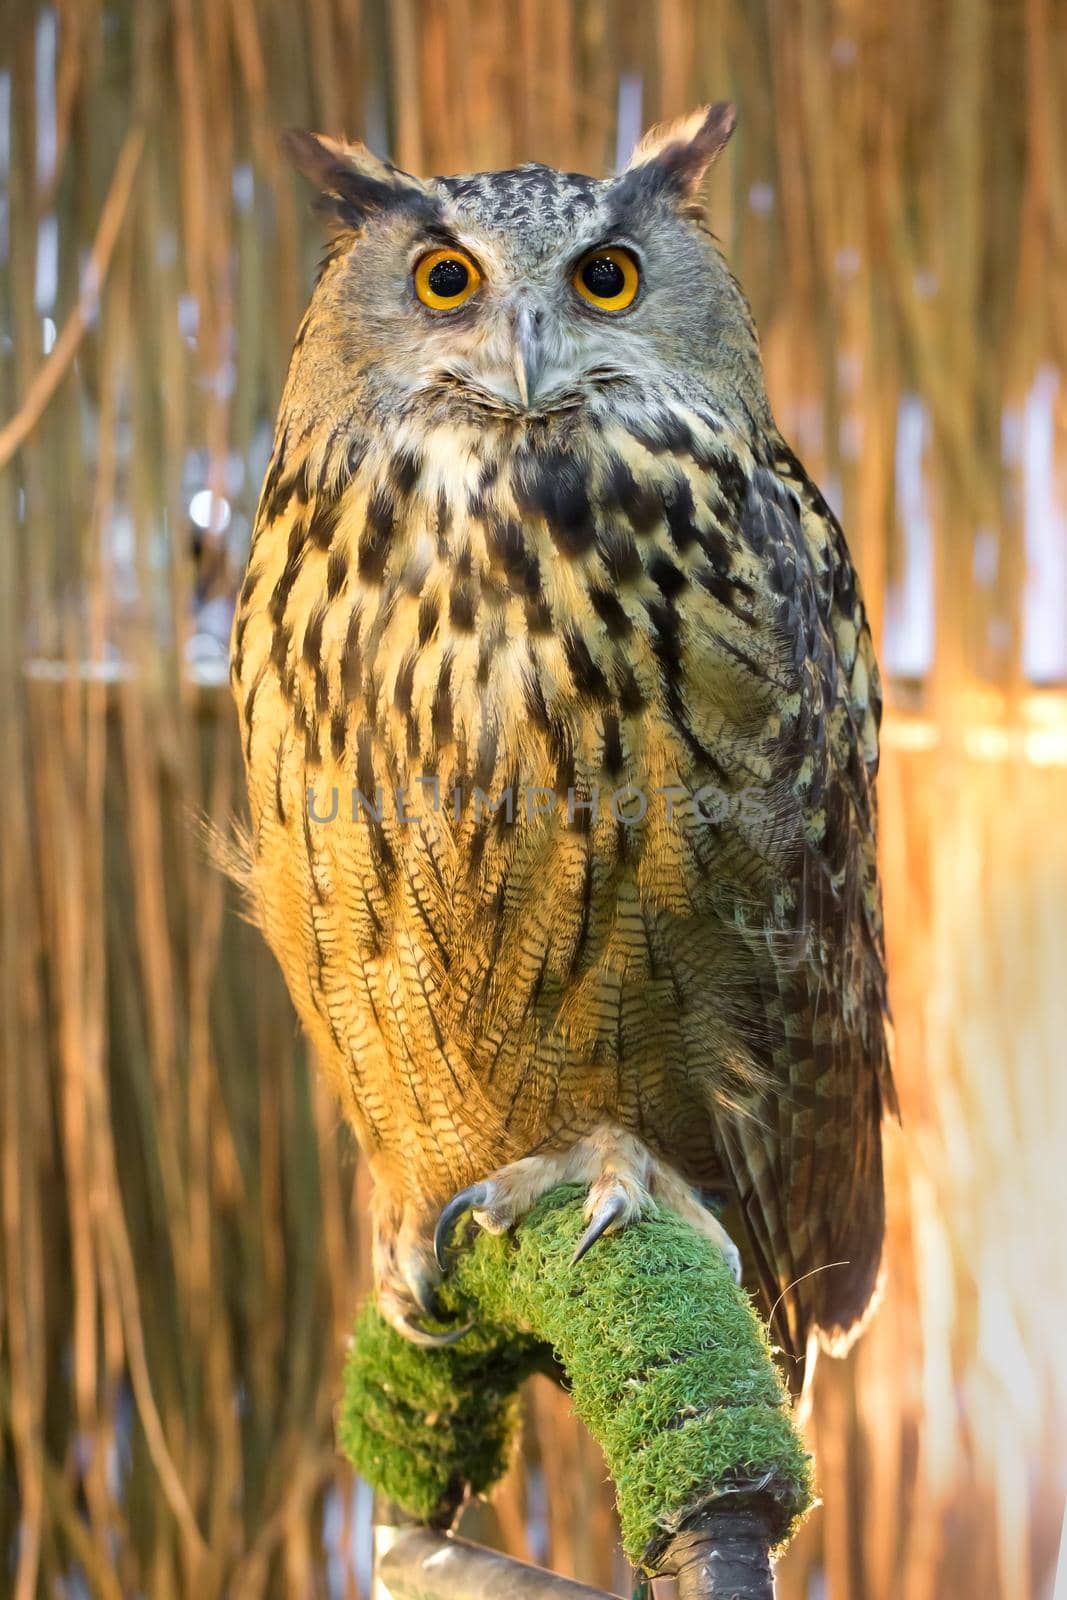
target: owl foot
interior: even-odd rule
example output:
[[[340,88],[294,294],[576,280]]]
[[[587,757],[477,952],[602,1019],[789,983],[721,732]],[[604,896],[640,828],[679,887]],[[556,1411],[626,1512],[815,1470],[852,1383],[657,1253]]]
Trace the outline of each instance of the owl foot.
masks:
[[[703,1206],[690,1186],[639,1140],[615,1126],[606,1123],[564,1150],[521,1158],[453,1196],[441,1212],[434,1234],[434,1254],[442,1271],[446,1266],[445,1246],[451,1229],[462,1213],[470,1211],[476,1224],[492,1234],[504,1233],[516,1224],[547,1191],[562,1183],[584,1182],[589,1186],[585,1209],[587,1225],[571,1260],[575,1265],[604,1234],[618,1231],[655,1208],[657,1200],[669,1206],[720,1249],[737,1283],[741,1278],[741,1262],[737,1247],[713,1214]]]
[[[374,1253],[378,1308],[385,1321],[410,1342],[426,1348],[441,1348],[453,1344],[473,1328],[471,1322],[448,1328],[449,1316],[438,1303],[436,1294],[437,1272],[418,1230],[405,1221],[395,1233],[376,1229]],[[439,1325],[436,1329],[425,1326],[424,1319]]]

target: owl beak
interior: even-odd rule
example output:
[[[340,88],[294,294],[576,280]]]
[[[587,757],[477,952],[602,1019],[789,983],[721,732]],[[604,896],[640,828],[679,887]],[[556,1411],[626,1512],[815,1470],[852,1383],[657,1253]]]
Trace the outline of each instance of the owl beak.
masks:
[[[515,313],[513,324],[512,369],[517,389],[523,406],[527,408],[536,394],[538,382],[544,371],[544,347],[541,335],[542,311],[525,301]]]

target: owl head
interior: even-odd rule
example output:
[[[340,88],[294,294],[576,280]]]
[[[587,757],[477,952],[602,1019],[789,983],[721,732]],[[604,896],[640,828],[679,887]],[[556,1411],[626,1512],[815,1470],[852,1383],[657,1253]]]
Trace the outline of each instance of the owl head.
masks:
[[[290,132],[285,141],[292,162],[316,185],[334,237],[296,348],[306,422],[338,415],[357,390],[362,413],[446,420],[458,410],[488,427],[544,427],[609,394],[641,400],[658,391],[735,412],[741,424],[764,421],[766,407],[756,338],[747,304],[716,246],[700,202],[701,181],[734,130],[734,107],[723,103],[649,130],[622,174],[601,180],[532,163],[510,170],[423,180],[401,171],[365,148],[304,132]]]

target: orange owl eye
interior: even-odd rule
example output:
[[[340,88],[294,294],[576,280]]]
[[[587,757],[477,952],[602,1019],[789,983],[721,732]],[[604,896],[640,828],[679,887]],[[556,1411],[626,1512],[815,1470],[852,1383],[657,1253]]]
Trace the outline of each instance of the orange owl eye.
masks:
[[[572,277],[573,287],[583,299],[600,310],[610,312],[622,311],[631,305],[637,293],[640,277],[637,262],[628,251],[617,247],[601,248],[589,252],[579,263]]]
[[[417,262],[414,272],[414,284],[418,299],[429,308],[436,310],[452,310],[466,302],[477,290],[481,282],[481,275],[474,261],[462,251],[454,248],[441,248],[428,253]]]

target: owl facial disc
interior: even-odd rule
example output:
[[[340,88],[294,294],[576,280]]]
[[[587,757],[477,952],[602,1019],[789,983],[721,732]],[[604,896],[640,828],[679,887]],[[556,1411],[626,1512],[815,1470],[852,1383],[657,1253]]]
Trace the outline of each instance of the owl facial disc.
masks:
[[[746,423],[765,409],[752,315],[716,246],[700,204],[700,183],[733,128],[733,108],[719,104],[649,132],[622,173],[604,179],[530,163],[500,171],[422,178],[404,172],[362,146],[295,131],[285,142],[291,157],[314,183],[333,235],[302,335],[297,364],[307,377],[308,407],[323,418],[341,408],[363,427],[370,414],[390,425],[400,415],[429,428],[447,424],[575,436],[574,429],[656,395],[704,395]]]

